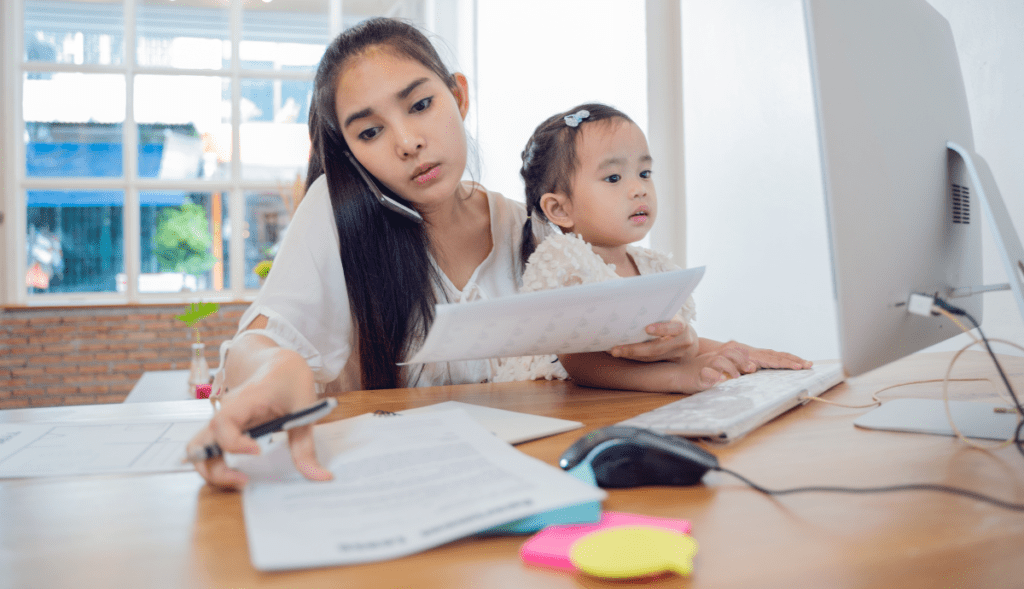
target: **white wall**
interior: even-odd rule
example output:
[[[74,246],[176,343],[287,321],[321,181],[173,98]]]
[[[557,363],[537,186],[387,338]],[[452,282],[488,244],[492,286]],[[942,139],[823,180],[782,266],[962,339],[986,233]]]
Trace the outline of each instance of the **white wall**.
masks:
[[[709,267],[697,293],[697,333],[715,339],[733,339],[754,345],[789,351],[813,360],[839,357],[810,75],[801,0],[692,0],[683,3],[683,73],[687,216],[687,265]]]
[[[683,3],[684,106],[687,177],[688,265],[708,265],[708,274],[697,291],[699,334],[791,351],[813,360],[839,357],[824,210],[801,0],[689,0]],[[988,160],[1019,233],[1024,233],[1024,136],[1024,68],[1024,4],[1016,0],[929,0],[951,23],[961,60],[974,127],[976,150]],[[986,294],[984,327],[986,334],[1024,344],[1024,325],[1008,292]],[[985,283],[1006,282],[989,233],[985,232]],[[957,349],[963,344],[956,338],[931,349]]]
[[[518,174],[521,163],[520,154],[536,126],[549,116],[584,102],[594,101],[616,106],[647,130],[645,17],[643,0],[519,0],[513,2],[482,0],[477,3],[477,95],[471,108],[476,108],[476,129],[472,129],[478,142],[482,170],[479,180],[490,189],[523,201],[523,186]]]

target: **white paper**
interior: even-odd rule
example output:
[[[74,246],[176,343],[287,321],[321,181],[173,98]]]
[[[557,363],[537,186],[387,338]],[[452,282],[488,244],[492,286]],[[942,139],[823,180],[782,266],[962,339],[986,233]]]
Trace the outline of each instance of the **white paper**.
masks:
[[[259,457],[232,457],[233,465],[249,474],[250,482],[243,492],[243,509],[252,564],[259,570],[281,570],[347,564],[390,559],[418,552],[516,519],[570,505],[603,500],[607,493],[576,479],[562,470],[525,455],[498,439],[460,409],[380,419],[349,419],[314,427],[318,457],[335,475],[333,482],[306,482],[291,464],[286,445],[277,443]]]
[[[185,443],[207,423],[207,419],[182,421],[157,421],[149,420],[85,423],[0,423],[0,478],[59,476],[118,473],[138,473],[193,470],[192,464],[183,464]]]
[[[579,422],[477,405],[455,401],[448,401],[432,405],[399,411],[398,416],[456,409],[462,409],[472,418],[500,439],[510,444],[516,444],[580,428],[584,425]]]
[[[618,345],[636,343],[651,339],[644,329],[647,325],[671,319],[680,309],[702,278],[705,267],[688,269],[544,291],[524,293],[502,298],[457,304],[436,305],[434,320],[423,346],[406,364],[535,355],[606,351]]]

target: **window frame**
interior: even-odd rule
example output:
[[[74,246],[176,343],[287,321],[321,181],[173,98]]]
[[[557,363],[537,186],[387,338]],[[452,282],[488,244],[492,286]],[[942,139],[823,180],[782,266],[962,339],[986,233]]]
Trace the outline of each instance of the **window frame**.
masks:
[[[173,293],[140,293],[138,287],[141,265],[140,192],[166,190],[227,194],[229,220],[245,219],[245,199],[247,193],[289,188],[276,180],[245,180],[242,176],[240,149],[242,81],[251,79],[312,82],[316,71],[254,70],[242,69],[240,49],[242,38],[243,0],[230,0],[228,5],[230,29],[231,63],[228,69],[215,70],[141,66],[136,63],[136,0],[121,0],[124,18],[124,63],[117,65],[69,64],[25,61],[24,56],[24,0],[4,2],[1,16],[5,42],[0,50],[4,79],[2,100],[4,164],[0,174],[4,195],[0,205],[0,240],[6,252],[0,265],[0,303],[4,306],[105,305],[148,304],[195,300],[220,301],[252,300],[257,291],[245,288],[244,231],[232,231],[227,250],[230,287],[222,290]],[[22,101],[24,76],[30,72],[108,74],[125,76],[126,109],[122,132],[123,171],[121,177],[29,177],[26,173]],[[26,245],[27,190],[67,189],[119,190],[124,192],[122,224],[124,264],[127,283],[125,292],[45,293],[29,295],[24,285]],[[134,83],[139,75],[182,76],[203,76],[229,80],[231,85],[231,173],[229,180],[165,180],[138,177],[138,130],[134,110]],[[342,0],[328,0],[328,41],[342,31]]]

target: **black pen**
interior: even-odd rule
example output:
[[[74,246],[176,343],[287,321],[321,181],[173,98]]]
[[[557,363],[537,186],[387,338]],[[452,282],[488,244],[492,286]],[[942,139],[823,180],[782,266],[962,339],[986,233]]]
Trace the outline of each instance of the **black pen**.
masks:
[[[249,429],[245,432],[249,437],[256,439],[280,431],[286,431],[293,428],[314,423],[331,412],[337,406],[336,398],[330,397],[311,406],[277,418]],[[224,450],[216,442],[187,452],[186,462],[196,463],[221,456]]]

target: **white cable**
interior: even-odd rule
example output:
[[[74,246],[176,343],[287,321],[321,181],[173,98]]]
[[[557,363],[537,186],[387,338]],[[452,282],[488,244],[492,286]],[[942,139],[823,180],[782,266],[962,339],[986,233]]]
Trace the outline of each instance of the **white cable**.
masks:
[[[953,367],[958,358],[967,350],[976,345],[984,343],[976,339],[962,348],[953,356],[947,369],[943,382],[943,401],[949,423],[955,434],[960,440],[972,447],[985,450],[996,450],[1016,443],[1015,432],[1011,434],[1010,438],[997,444],[981,444],[969,439],[962,434],[955,424],[949,404],[948,385]],[[1015,348],[1024,353],[1024,348],[1014,343],[1005,340],[989,338],[988,342],[998,342]],[[997,386],[997,392],[1003,400],[1013,404],[1012,400]],[[1024,417],[1018,413],[1018,424],[1013,428],[1014,432]]]

